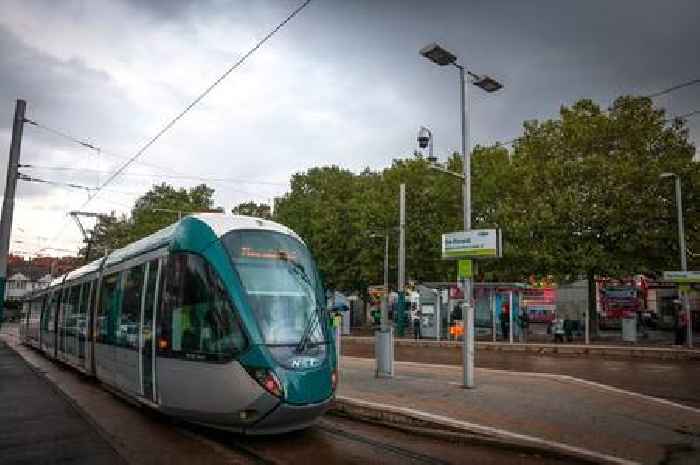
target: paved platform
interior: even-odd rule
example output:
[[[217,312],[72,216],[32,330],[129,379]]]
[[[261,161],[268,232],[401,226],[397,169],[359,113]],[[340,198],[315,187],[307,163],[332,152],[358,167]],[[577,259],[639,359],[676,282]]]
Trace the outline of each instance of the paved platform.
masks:
[[[517,343],[476,341],[476,349],[480,351],[497,351],[523,354],[563,356],[584,356],[610,358],[627,358],[673,360],[693,360],[700,361],[700,350],[683,348],[679,346],[665,347],[634,345],[612,345],[592,344],[588,345],[567,343],[556,344],[548,343]],[[395,346],[400,347],[432,347],[455,348],[461,347],[461,341],[440,341],[424,339],[417,340],[409,338],[395,338]],[[343,336],[343,341],[352,344],[374,345],[375,338],[371,336]]]
[[[476,433],[486,431],[501,432],[504,436],[525,435],[546,444],[571,447],[620,459],[619,464],[628,461],[643,463],[700,463],[700,409],[575,378],[551,374],[510,372],[476,368],[476,389],[461,389],[461,367],[401,362],[395,363],[395,377],[388,379],[375,379],[374,374],[374,360],[349,357],[342,357],[339,396],[393,408],[419,412],[423,417],[449,419],[455,424],[478,425]]]
[[[22,358],[2,341],[0,343],[0,464],[5,465],[62,463],[60,464],[127,464],[110,445],[64,396],[57,392],[46,379],[27,365]]]

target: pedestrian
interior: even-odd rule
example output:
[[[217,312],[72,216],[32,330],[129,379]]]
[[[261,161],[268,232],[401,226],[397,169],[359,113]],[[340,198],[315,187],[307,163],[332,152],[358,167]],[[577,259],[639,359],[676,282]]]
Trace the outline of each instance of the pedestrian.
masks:
[[[564,332],[566,337],[566,341],[568,342],[572,342],[573,340],[573,325],[574,321],[567,318],[568,319],[564,319],[563,324]]]
[[[552,324],[552,331],[554,334],[554,343],[564,343],[564,333],[565,335],[563,320],[560,318],[556,317]]]
[[[508,303],[504,303],[501,308],[500,321],[502,336],[504,340],[508,339],[509,333],[509,307]]]
[[[416,315],[413,320],[414,338],[415,340],[421,339],[421,318],[422,314],[420,310],[416,312]]]
[[[674,303],[676,307],[676,325],[675,344],[681,346],[685,344],[686,340],[687,330],[687,326],[688,322],[686,313],[682,307],[680,300],[676,300]]]
[[[528,335],[529,320],[528,313],[526,308],[522,308],[520,314],[519,320],[519,324],[521,329],[521,343],[527,343]]]
[[[381,312],[379,308],[375,307],[371,312],[371,314],[373,319],[373,323],[375,327],[375,330],[379,328],[381,324]]]

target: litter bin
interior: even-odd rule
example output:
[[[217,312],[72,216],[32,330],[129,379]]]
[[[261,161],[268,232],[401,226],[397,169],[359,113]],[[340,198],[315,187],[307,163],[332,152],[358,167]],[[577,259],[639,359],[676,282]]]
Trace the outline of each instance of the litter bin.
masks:
[[[637,343],[637,317],[636,313],[630,313],[632,314],[625,315],[622,320],[622,340],[626,342],[630,342]]]

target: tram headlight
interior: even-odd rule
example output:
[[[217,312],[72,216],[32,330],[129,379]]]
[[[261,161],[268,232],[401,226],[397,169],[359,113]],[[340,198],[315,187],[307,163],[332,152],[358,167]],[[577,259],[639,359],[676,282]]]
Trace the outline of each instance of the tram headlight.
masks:
[[[282,398],[284,397],[284,389],[279,379],[272,370],[261,368],[245,368],[248,372],[266,391],[277,397]]]

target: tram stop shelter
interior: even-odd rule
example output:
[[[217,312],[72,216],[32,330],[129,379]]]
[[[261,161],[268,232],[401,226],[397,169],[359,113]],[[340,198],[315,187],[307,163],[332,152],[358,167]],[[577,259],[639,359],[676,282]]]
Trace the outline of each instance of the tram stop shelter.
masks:
[[[522,332],[518,323],[524,291],[528,286],[521,283],[478,283],[473,283],[475,304],[475,330],[477,338],[496,341],[500,339],[512,342],[516,339],[522,341]],[[426,282],[416,287],[420,297],[419,308],[421,312],[421,337],[439,340],[461,339],[463,335],[463,325],[460,304],[464,299],[463,291],[453,282]]]

